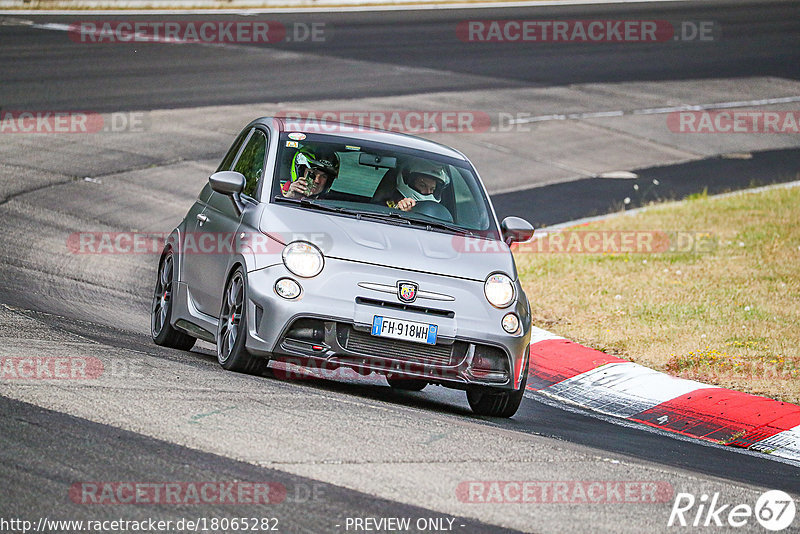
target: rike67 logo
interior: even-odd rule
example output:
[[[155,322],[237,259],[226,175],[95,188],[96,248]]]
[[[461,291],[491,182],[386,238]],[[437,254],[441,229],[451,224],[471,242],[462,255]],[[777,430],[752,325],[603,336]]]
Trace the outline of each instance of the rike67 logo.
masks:
[[[732,527],[737,528],[752,525],[753,518],[766,530],[775,532],[784,530],[793,524],[796,512],[796,504],[791,496],[781,490],[771,490],[762,494],[757,500],[754,507],[746,503],[738,504],[724,503],[720,501],[720,493],[715,493],[711,496],[703,494],[698,498],[689,493],[678,493],[673,504],[667,526],[694,527]]]

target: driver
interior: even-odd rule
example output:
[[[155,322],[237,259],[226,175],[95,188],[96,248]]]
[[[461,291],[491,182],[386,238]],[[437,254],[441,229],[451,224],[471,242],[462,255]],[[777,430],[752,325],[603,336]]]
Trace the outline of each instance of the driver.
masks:
[[[404,168],[397,176],[396,190],[392,196],[387,202],[387,206],[409,212],[419,201],[427,201],[440,202],[442,189],[449,184],[449,180],[444,170],[441,166],[425,162],[413,166]]]
[[[338,157],[334,151],[325,158],[319,157],[309,150],[301,149],[294,155],[291,166],[291,180],[285,182],[281,187],[282,194],[288,198],[299,198],[316,197],[329,191],[338,173],[339,163]]]

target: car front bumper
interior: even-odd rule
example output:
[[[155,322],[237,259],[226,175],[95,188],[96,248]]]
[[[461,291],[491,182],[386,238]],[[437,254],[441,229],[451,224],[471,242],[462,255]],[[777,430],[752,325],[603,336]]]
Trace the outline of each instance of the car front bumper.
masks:
[[[517,281],[517,297],[512,305],[502,310],[492,307],[483,296],[483,282],[427,273],[411,272],[387,267],[327,258],[325,268],[316,278],[304,279],[294,276],[282,264],[248,272],[248,350],[254,354],[292,361],[303,361],[329,368],[343,366],[353,368],[364,374],[375,372],[415,378],[452,387],[464,388],[471,385],[491,386],[500,389],[518,389],[523,373],[527,372],[528,347],[530,336],[530,316],[528,303]],[[436,345],[397,340],[370,335],[375,315],[437,325],[438,332]],[[396,294],[371,289],[375,286],[394,287],[399,280],[411,280],[419,285],[419,296],[414,303],[402,303]],[[300,284],[303,293],[295,299],[286,300],[274,291],[275,282],[281,278],[292,278]],[[508,334],[501,327],[502,318],[509,312],[516,313],[521,323],[517,334]],[[424,292],[435,293],[437,298],[423,298]],[[440,300],[443,295],[452,300]]]

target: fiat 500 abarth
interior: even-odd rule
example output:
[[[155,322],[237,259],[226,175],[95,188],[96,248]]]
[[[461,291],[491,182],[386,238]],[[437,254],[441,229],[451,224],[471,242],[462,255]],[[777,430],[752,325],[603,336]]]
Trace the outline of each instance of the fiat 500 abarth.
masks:
[[[384,374],[391,387],[416,391],[431,383],[466,391],[469,404],[476,414],[509,417],[517,411],[526,385],[530,332],[530,306],[521,287],[509,244],[530,239],[534,229],[523,219],[508,216],[500,225],[473,164],[459,151],[418,137],[339,124],[276,118],[259,118],[242,130],[188,213],[167,240],[159,264],[151,317],[152,337],[157,344],[188,350],[199,338],[216,344],[218,361],[224,369],[260,375],[270,360],[303,362],[299,365]]]

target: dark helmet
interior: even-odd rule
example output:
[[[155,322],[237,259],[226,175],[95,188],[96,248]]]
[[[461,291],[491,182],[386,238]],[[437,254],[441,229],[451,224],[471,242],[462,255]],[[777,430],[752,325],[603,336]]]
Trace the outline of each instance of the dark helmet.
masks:
[[[339,167],[339,158],[335,151],[331,151],[327,153],[320,152],[316,154],[306,147],[297,151],[293,159],[291,167],[291,180],[295,181],[301,178],[305,173],[305,168],[320,169],[329,176],[325,189],[326,191],[330,188],[338,173]]]

